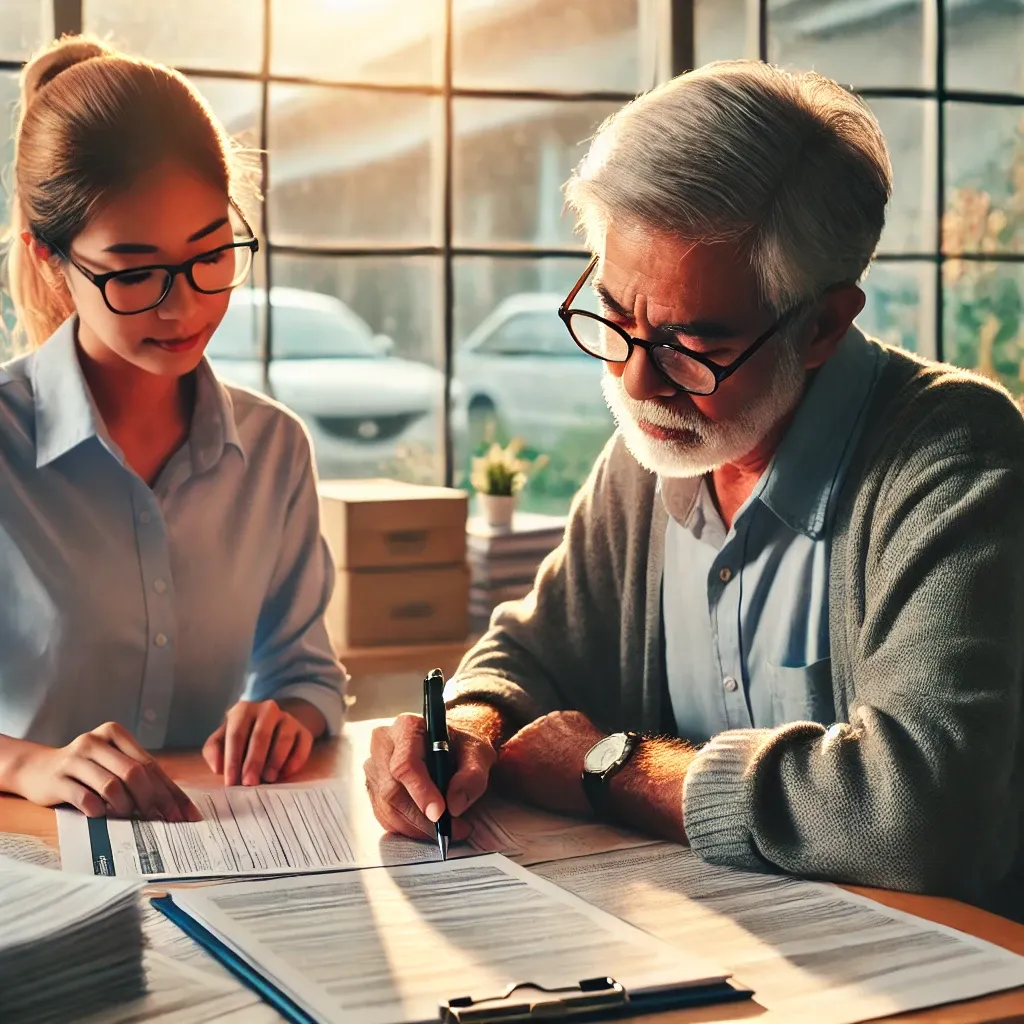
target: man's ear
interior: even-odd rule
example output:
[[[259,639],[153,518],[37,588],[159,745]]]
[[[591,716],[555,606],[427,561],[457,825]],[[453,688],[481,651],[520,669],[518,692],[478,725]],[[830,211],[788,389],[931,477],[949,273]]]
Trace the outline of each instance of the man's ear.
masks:
[[[844,284],[831,289],[824,296],[821,305],[812,322],[810,341],[805,355],[804,366],[809,370],[818,368],[830,358],[849,329],[853,321],[865,306],[866,296],[857,284]]]

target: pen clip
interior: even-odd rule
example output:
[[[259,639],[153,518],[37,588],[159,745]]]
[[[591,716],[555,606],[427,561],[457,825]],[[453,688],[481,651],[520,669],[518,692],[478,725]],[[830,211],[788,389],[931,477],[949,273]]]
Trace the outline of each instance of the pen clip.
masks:
[[[625,1006],[630,997],[624,987],[612,978],[604,977],[582,980],[577,985],[551,989],[531,982],[513,984],[499,996],[478,999],[463,997],[450,1000],[439,1007],[439,1016],[443,1024],[516,1024],[522,1022],[604,1013]],[[517,993],[519,997],[514,1003],[508,1000]]]
[[[441,669],[435,668],[428,673],[424,680],[423,688],[424,708],[423,716],[426,726],[429,742],[443,741],[447,745],[448,739],[446,712],[444,701],[444,677]]]

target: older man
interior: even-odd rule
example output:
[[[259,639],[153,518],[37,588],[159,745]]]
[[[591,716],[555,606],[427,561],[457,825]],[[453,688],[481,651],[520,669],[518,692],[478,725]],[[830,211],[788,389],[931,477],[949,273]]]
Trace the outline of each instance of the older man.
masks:
[[[545,562],[529,598],[499,608],[484,639],[466,656],[447,694],[459,770],[447,794],[458,837],[467,831],[461,817],[494,776],[514,795],[557,811],[596,814],[683,842],[712,863],[961,897],[1021,916],[1024,627],[1024,422],[1004,391],[973,376],[869,341],[851,324],[865,302],[859,285],[878,243],[890,190],[890,166],[879,125],[863,104],[829,79],[740,62],[714,65],[683,76],[626,106],[604,125],[567,189],[596,257],[560,312],[577,344],[607,364],[603,388],[619,427],[574,503],[563,545]],[[421,720],[405,716],[375,734],[366,780],[378,818],[387,828],[412,835],[428,834],[444,803],[424,770]],[[601,301],[601,319],[573,309],[588,276]]]

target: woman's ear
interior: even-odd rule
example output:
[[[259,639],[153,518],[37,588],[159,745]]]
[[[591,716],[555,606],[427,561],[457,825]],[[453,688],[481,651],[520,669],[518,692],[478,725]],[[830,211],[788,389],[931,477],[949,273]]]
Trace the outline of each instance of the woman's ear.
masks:
[[[20,236],[23,242],[34,257],[44,263],[48,263],[53,254],[51,249],[33,236],[29,231],[23,231]]]

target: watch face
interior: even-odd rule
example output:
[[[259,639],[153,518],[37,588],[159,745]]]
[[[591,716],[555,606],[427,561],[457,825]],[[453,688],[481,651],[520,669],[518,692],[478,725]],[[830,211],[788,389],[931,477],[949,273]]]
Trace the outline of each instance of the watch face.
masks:
[[[587,772],[600,774],[617,763],[624,755],[628,740],[625,734],[619,733],[606,737],[593,746],[587,754],[585,760],[584,767]]]

